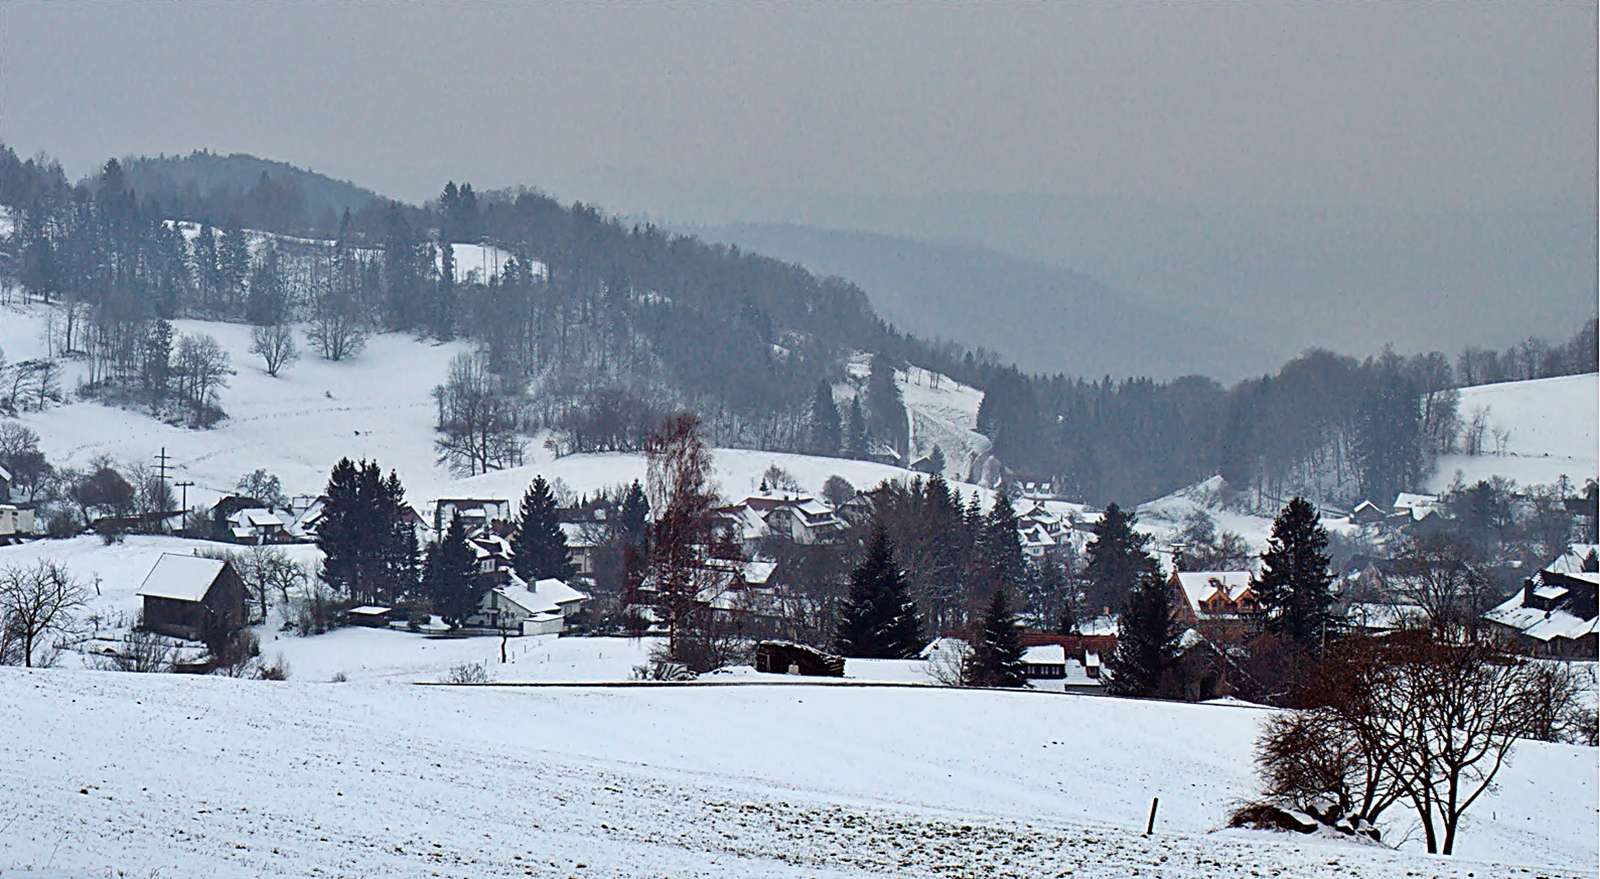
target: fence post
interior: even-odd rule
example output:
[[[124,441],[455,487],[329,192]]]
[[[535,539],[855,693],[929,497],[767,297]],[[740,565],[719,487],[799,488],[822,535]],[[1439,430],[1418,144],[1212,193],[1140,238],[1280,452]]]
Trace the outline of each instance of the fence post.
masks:
[[[1159,797],[1153,797],[1145,836],[1147,837],[1151,835],[1153,831],[1153,827],[1156,816],[1159,801]]]

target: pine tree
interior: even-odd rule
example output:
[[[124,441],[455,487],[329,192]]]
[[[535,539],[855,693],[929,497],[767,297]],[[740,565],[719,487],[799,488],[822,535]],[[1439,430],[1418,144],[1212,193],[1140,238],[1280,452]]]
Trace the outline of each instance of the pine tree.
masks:
[[[575,572],[565,535],[560,526],[555,498],[547,481],[541,476],[536,476],[523,497],[517,522],[510,540],[513,554],[513,566],[519,576],[531,584],[541,579],[553,578],[565,581],[571,579]]]
[[[823,380],[818,383],[813,403],[812,419],[813,423],[813,447],[818,455],[835,455],[841,451],[841,424],[839,411],[834,401],[832,386],[828,381]]]
[[[1176,622],[1168,584],[1157,574],[1148,572],[1141,575],[1136,588],[1128,595],[1121,614],[1117,644],[1106,663],[1109,674],[1107,688],[1113,695],[1147,697],[1161,694],[1167,682],[1167,673],[1176,665],[1182,632]]]
[[[1023,687],[1026,683],[1025,667],[1023,662],[1024,650],[1021,638],[1021,629],[1012,606],[1011,592],[1002,586],[995,590],[974,639],[963,677],[968,686],[991,687]]]
[[[1329,571],[1328,536],[1314,507],[1303,498],[1296,497],[1285,506],[1275,521],[1267,550],[1262,556],[1263,566],[1252,586],[1268,630],[1287,639],[1302,650],[1319,651],[1332,618],[1332,577]]]
[[[852,572],[849,599],[842,610],[836,640],[836,650],[845,657],[907,659],[917,654],[923,646],[915,604],[911,600],[904,575],[895,564],[886,528],[880,520],[874,523],[865,558]]]
[[[453,626],[460,626],[477,611],[487,587],[478,572],[475,554],[459,516],[453,516],[449,527],[439,542],[432,547],[428,557],[423,588],[432,603],[434,611]]]
[[[1094,528],[1095,540],[1087,546],[1088,563],[1084,573],[1088,588],[1087,599],[1091,615],[1103,607],[1118,608],[1144,575],[1158,573],[1157,561],[1145,550],[1151,538],[1134,530],[1137,520],[1134,514],[1125,512],[1114,502],[1106,507],[1102,519]]]

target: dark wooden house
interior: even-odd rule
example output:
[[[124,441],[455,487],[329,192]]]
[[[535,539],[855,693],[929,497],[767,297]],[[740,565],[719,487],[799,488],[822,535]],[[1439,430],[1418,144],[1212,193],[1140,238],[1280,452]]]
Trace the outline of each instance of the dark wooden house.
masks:
[[[246,625],[246,587],[228,561],[173,554],[163,554],[147,576],[137,593],[143,600],[143,625],[147,630],[172,637],[201,641],[231,634]]]

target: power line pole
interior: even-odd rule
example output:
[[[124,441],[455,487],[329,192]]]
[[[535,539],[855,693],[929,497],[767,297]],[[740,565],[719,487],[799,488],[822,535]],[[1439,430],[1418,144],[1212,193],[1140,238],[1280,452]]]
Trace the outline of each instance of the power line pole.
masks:
[[[195,484],[191,481],[186,480],[176,482],[174,485],[182,490],[182,511],[180,521],[180,531],[187,537],[187,515],[188,511],[187,502],[187,488]]]

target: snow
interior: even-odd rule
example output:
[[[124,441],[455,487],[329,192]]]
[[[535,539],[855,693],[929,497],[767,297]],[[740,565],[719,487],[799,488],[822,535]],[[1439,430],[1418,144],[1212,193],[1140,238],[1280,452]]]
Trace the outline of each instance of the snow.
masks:
[[[212,430],[192,430],[163,423],[142,413],[79,401],[21,415],[22,422],[40,433],[42,449],[55,466],[82,467],[101,454],[125,463],[151,461],[164,447],[173,460],[173,478],[190,480],[189,504],[208,505],[230,492],[240,477],[261,467],[280,478],[288,495],[319,495],[335,462],[342,457],[373,459],[400,474],[411,502],[420,507],[439,497],[520,498],[535,475],[562,479],[572,492],[589,494],[646,477],[644,458],[638,454],[586,454],[556,458],[536,439],[527,446],[527,466],[461,479],[436,462],[433,388],[443,381],[450,359],[468,348],[462,343],[428,344],[400,334],[375,334],[361,353],[338,364],[322,360],[310,351],[276,378],[266,375],[250,348],[250,327],[222,322],[174,321],[178,333],[210,333],[230,355],[236,373],[219,397],[229,418]],[[714,453],[715,476],[727,497],[741,497],[757,491],[763,471],[775,464],[793,474],[807,492],[818,494],[828,475],[840,475],[862,489],[886,479],[908,479],[916,474],[904,469],[870,462],[746,450],[717,449]],[[43,337],[49,310],[37,305],[0,311],[0,347],[12,361],[46,355]],[[75,388],[83,365],[67,360],[62,388]],[[956,485],[970,493],[976,486]]]
[[[481,244],[453,244],[448,246],[452,247],[455,264],[454,282],[458,284],[487,283],[490,278],[499,275],[505,265],[514,255],[510,252],[491,245]],[[530,272],[533,277],[543,278],[548,276],[548,270],[544,263],[535,260],[530,262]],[[443,258],[441,252],[435,256],[435,271],[442,274]]]
[[[135,595],[197,602],[203,599],[225,564],[220,560],[163,553]]]
[[[1470,422],[1475,410],[1487,411],[1489,428],[1484,441],[1490,452],[1495,451],[1492,436],[1495,431],[1510,431],[1503,454],[1442,456],[1427,489],[1431,492],[1443,492],[1459,476],[1466,485],[1497,476],[1513,479],[1522,486],[1555,484],[1563,475],[1579,485],[1600,475],[1600,374],[1580,375],[1461,388],[1457,411],[1463,422]]]
[[[1189,705],[1029,692],[797,685],[610,687],[418,687],[379,682],[324,683],[301,675],[286,683],[165,675],[0,668],[0,779],[0,876],[45,865],[66,875],[257,876],[261,875],[818,876],[1242,876],[1369,877],[1508,875],[1527,865],[1543,876],[1593,876],[1596,860],[1594,749],[1521,744],[1499,787],[1470,812],[1456,859],[1425,856],[1413,834],[1398,850],[1295,835],[1219,829],[1229,808],[1254,790],[1249,748],[1268,711],[1230,705]],[[1155,836],[1142,837],[1151,797],[1161,797]]]

